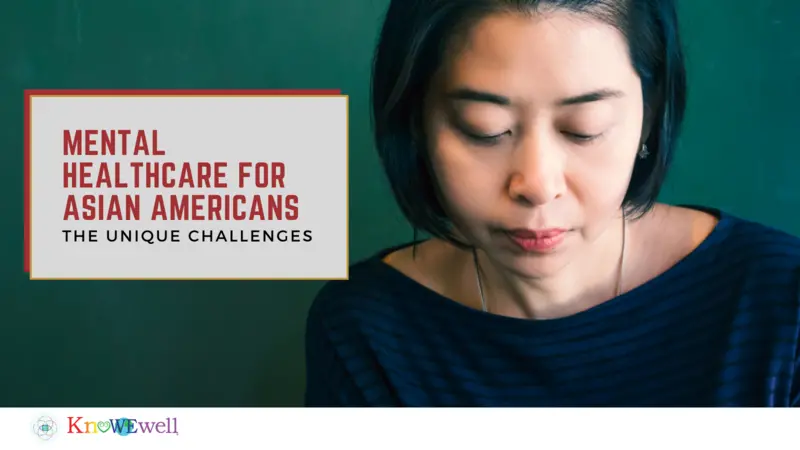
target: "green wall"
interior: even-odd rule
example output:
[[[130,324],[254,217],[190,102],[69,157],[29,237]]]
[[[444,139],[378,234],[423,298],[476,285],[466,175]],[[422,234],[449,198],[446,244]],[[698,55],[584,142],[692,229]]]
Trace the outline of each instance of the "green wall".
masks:
[[[306,310],[321,282],[30,282],[22,272],[23,152],[23,88],[338,88],[350,96],[351,260],[357,260],[380,248],[412,237],[389,194],[371,144],[368,109],[369,61],[386,0],[198,1],[142,0],[135,2],[61,0],[6,2],[0,14],[0,163],[5,198],[0,223],[0,405],[152,405],[156,406],[301,405],[303,386],[303,329]],[[710,204],[800,234],[800,153],[795,135],[800,129],[800,3],[796,0],[751,1],[705,0],[683,2],[684,36],[689,58],[691,101],[683,143],[663,201]]]

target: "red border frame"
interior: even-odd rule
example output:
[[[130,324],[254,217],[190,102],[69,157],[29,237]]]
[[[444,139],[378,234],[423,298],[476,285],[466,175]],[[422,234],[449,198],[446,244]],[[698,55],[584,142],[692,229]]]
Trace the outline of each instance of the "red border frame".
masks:
[[[30,101],[32,96],[156,96],[264,96],[305,95],[316,96],[341,95],[341,90],[335,89],[26,89],[24,93],[24,241],[24,273],[30,273],[30,177],[31,160],[30,137]]]

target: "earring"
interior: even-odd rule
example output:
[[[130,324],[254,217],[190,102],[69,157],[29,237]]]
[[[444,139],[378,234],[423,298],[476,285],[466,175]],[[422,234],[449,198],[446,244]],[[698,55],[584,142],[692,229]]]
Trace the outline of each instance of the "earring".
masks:
[[[646,144],[643,144],[638,154],[639,158],[641,159],[645,159],[648,157],[649,153],[648,149]]]

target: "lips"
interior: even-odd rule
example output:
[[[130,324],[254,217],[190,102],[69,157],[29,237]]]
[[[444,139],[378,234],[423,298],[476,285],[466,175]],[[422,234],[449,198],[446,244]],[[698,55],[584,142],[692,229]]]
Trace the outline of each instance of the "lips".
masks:
[[[519,229],[509,230],[505,233],[514,244],[525,252],[538,253],[546,253],[555,250],[564,240],[567,230],[555,228],[549,229],[532,230],[528,229]]]
[[[562,234],[567,231],[565,229],[555,228],[551,228],[549,229],[534,230],[526,229],[517,229],[509,230],[508,234],[521,239],[539,239],[552,238]]]

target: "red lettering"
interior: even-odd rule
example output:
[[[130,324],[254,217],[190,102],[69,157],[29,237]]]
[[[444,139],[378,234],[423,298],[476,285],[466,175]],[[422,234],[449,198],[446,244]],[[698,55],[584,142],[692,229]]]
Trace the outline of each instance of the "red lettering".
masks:
[[[134,179],[133,184],[134,188],[139,188],[140,186],[140,180],[139,173],[140,175],[140,170],[144,164],[145,163],[141,162],[135,161],[137,162],[131,162],[130,165],[134,170]]]
[[[96,148],[94,148],[97,143],[95,137],[98,133],[98,130],[84,130],[84,154],[88,156],[97,156],[98,152]]]
[[[65,162],[63,166],[63,187],[68,188],[73,188],[77,187],[84,188],[90,188],[94,186],[90,181],[91,174],[88,170],[92,167],[93,163],[89,162],[82,162],[78,163],[74,162]]]
[[[81,179],[79,184],[81,188],[91,188],[92,184],[90,180],[91,175],[90,170],[94,163],[88,162],[79,162],[80,170],[80,175]]]
[[[273,220],[276,216],[279,220],[282,216],[282,196],[268,196],[268,214],[269,220]]]
[[[108,154],[111,155],[115,155],[116,141],[116,132],[113,130],[102,130],[101,135],[101,153],[104,155]]]
[[[253,203],[251,207],[249,219],[252,220],[265,220],[265,217],[263,209],[263,205],[261,201],[260,197],[255,197]],[[243,218],[242,218],[238,220],[243,220]]]
[[[96,187],[106,187],[111,188],[111,179],[110,174],[108,170],[107,163],[101,163],[99,169],[98,177],[97,178]]]
[[[298,204],[297,206],[299,200],[297,195],[292,194],[285,197],[286,201],[286,206],[287,212],[284,217],[284,219],[293,221],[298,219],[299,212],[298,209]]]
[[[147,163],[145,167],[146,167],[146,180],[145,184],[147,188],[152,188],[150,187],[159,188],[159,171],[158,173],[159,166],[156,164]]]
[[[98,166],[98,171],[96,179],[92,183],[92,174],[90,169],[94,166],[92,162],[63,162],[63,188],[74,188],[78,187],[83,188],[103,187],[112,188],[128,188],[128,183],[122,179],[122,172],[121,163],[116,162],[113,166],[114,171],[113,177],[108,162],[101,162]],[[142,163],[131,163],[133,165]]]
[[[257,162],[255,166],[255,186],[259,188],[281,188],[285,187],[284,183],[285,171],[285,165],[280,162],[267,163],[265,162]],[[241,182],[240,180],[240,187],[243,187]],[[251,163],[244,163],[249,166]],[[241,174],[241,164],[240,166],[240,176]]]
[[[226,162],[218,162],[214,164],[214,188],[227,188],[227,182],[225,179],[226,174],[224,169],[228,168]]]
[[[128,146],[127,144],[128,138],[131,132],[130,130],[118,130],[118,132],[122,139],[122,148],[121,153],[123,156],[127,155],[128,150]]]
[[[67,220],[71,218],[75,220],[79,220],[79,216],[77,212],[77,206],[74,194],[68,195],[64,215],[63,220]]]
[[[245,172],[245,168],[249,168],[253,165],[249,162],[240,162],[239,165],[239,188],[243,188],[244,186],[244,179],[250,176],[249,172]]]
[[[163,198],[161,195],[157,195],[155,199],[154,204],[153,210],[151,216],[151,220],[155,220],[158,218],[165,220],[167,220],[165,208]]]
[[[75,156],[86,155],[90,156],[105,155],[116,155],[118,148],[117,143],[121,144],[120,154],[124,156],[128,155],[128,140],[132,133],[131,130],[124,129],[120,130],[104,130],[90,129],[88,130],[63,130],[63,155],[68,156]],[[165,155],[165,150],[158,145],[158,130],[152,130],[152,141],[148,141],[146,130],[137,130],[133,154],[143,153],[146,155],[161,156]]]
[[[133,155],[135,156],[142,152],[146,155],[150,154],[149,148],[146,136],[144,130],[139,130],[137,134]]]
[[[68,130],[63,130],[63,138],[64,156],[70,156],[81,155],[82,151],[81,147],[82,134],[81,130],[75,130],[74,135]]]
[[[239,162],[239,187],[243,189],[246,178],[254,177],[254,185],[259,188],[282,188],[286,186],[284,180],[286,172],[284,163],[280,162],[274,162],[270,163],[264,162],[259,162],[255,163],[254,172],[254,176],[249,169],[254,165],[249,162]]]
[[[156,188],[162,187],[167,188],[227,188],[229,183],[225,180],[227,163],[223,162],[200,162],[196,163],[184,162],[178,167],[176,163],[170,162],[147,162],[136,161],[129,163],[133,171],[133,187],[137,188],[141,187]]]
[[[165,149],[159,148],[158,141],[158,130],[151,130],[151,137],[149,142],[145,130],[138,130],[137,132],[135,145],[133,153],[135,155],[142,153],[146,155],[159,156],[165,156]]]
[[[231,195],[207,195],[203,194],[189,195],[181,195],[173,194],[168,196],[157,195],[151,216],[152,220],[234,220],[238,221],[249,220],[297,220],[299,216],[299,200],[297,194],[285,195],[249,196],[241,194]]]
[[[162,164],[162,177],[161,184],[165,187],[170,188],[175,186],[175,182],[173,178],[169,177],[167,174],[168,170],[174,173],[175,169],[175,164],[170,162],[166,162]],[[155,184],[157,188],[159,183],[159,182],[156,179]]]
[[[261,162],[257,162],[255,168],[255,186],[258,188],[267,188],[269,185],[269,177],[267,174],[269,168],[268,164]]]
[[[128,183],[124,181],[122,181],[121,172],[121,164],[119,163],[115,163],[115,187],[120,188],[126,188],[128,187]]]
[[[211,167],[209,163],[205,162],[199,162],[198,165],[198,187],[205,188],[210,188]]]
[[[119,195],[110,195],[110,196],[87,194],[81,197],[80,210],[75,195],[70,194],[67,199],[63,220],[139,220],[140,214],[140,199],[138,195],[124,195],[124,204]]]
[[[244,220],[247,216],[244,212],[240,212],[238,204],[240,203],[244,205],[246,201],[246,197],[242,195],[235,195],[233,198],[233,218],[236,220]]]
[[[156,130],[152,130],[152,138],[153,156],[164,156],[165,152],[164,150],[159,148],[158,145],[158,131]]]
[[[63,187],[66,188],[75,187],[77,182],[76,177],[76,163],[72,162],[73,163],[63,162]]]
[[[176,195],[171,195],[171,208],[170,215],[172,220],[189,220],[188,196],[182,196],[179,201]]]
[[[209,198],[209,220],[223,220],[221,217],[220,212],[222,208],[222,198],[218,195],[211,195]]]
[[[192,195],[192,216],[194,220],[204,220],[202,213],[203,207],[200,201],[203,196],[197,195]]]
[[[188,187],[194,188],[195,184],[193,178],[191,167],[190,165],[185,163],[183,165],[180,177],[180,184],[182,187],[188,185]]]
[[[79,428],[78,427],[78,422],[84,417],[68,417],[69,428],[68,429],[68,433],[76,433],[81,434],[84,432]]]
[[[273,182],[273,188],[277,187],[281,187],[281,188],[285,187],[283,179],[285,175],[285,167],[284,163],[280,162],[272,162],[272,171],[271,175]]]

